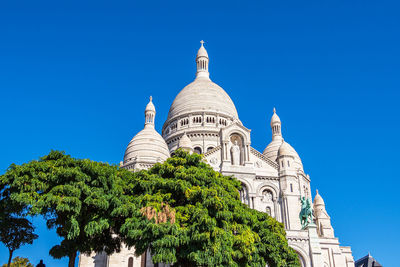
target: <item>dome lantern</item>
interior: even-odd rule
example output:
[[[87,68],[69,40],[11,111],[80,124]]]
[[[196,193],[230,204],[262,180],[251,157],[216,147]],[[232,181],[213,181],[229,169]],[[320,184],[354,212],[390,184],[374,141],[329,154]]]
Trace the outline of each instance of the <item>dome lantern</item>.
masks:
[[[204,47],[204,41],[202,40],[200,41],[201,45],[200,49],[198,51],[196,58],[197,70],[196,74],[196,78],[205,78],[209,79],[209,73],[208,69],[209,59],[208,54],[205,48]]]
[[[273,140],[277,139],[281,139],[282,138],[281,127],[281,121],[279,117],[276,113],[276,109],[274,107],[273,109],[273,115],[271,119],[272,138]]]
[[[146,107],[145,110],[145,127],[153,127],[154,129],[154,124],[155,116],[156,112],[154,104],[152,102],[152,96],[149,97],[149,102]]]

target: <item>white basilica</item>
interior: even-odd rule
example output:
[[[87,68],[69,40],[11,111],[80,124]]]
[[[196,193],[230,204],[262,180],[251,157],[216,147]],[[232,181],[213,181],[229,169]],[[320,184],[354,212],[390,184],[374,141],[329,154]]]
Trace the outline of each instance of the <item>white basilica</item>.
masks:
[[[235,105],[227,93],[209,78],[209,61],[208,54],[202,42],[196,58],[197,71],[195,80],[180,91],[171,105],[167,119],[163,126],[161,136],[154,128],[156,110],[151,98],[145,110],[145,126],[128,144],[121,166],[132,171],[149,168],[158,162],[164,162],[176,149],[181,148],[204,155],[205,160],[216,170],[225,175],[233,175],[242,182],[241,200],[251,208],[267,213],[284,224],[289,244],[297,253],[303,267],[355,267],[351,248],[341,246],[335,234],[323,200],[317,191],[313,201],[314,223],[303,229],[299,217],[301,206],[300,197],[311,198],[310,177],[305,173],[301,159],[293,147],[284,140],[281,127],[281,121],[274,108],[271,120],[272,139],[262,153],[251,147],[251,130],[245,127],[239,118]],[[150,254],[134,257],[134,248],[125,248],[120,253],[111,255],[100,254],[80,255],[79,267],[120,267],[167,266],[163,264],[152,264]]]

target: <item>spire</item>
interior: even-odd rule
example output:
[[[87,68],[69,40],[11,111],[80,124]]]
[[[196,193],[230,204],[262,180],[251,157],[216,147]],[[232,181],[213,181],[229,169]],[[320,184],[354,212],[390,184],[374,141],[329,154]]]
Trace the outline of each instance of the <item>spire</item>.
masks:
[[[205,48],[204,47],[204,41],[202,40],[199,42],[201,43],[201,47],[199,49],[196,58],[197,70],[196,74],[196,78],[200,78],[200,77],[209,79],[209,74],[208,69],[209,59],[208,54]]]
[[[281,126],[281,122],[279,117],[276,113],[276,110],[274,106],[273,110],[273,114],[274,113],[271,119],[272,138],[274,140],[278,139],[282,139]]]
[[[155,117],[156,112],[154,104],[152,102],[152,96],[149,97],[149,102],[146,107],[145,110],[145,127],[154,127],[154,123]]]

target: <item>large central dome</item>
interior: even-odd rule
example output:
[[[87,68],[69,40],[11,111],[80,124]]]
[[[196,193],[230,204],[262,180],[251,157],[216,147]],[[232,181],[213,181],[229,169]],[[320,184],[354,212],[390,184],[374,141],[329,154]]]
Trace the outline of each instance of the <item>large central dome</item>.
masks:
[[[223,114],[237,120],[238,116],[237,111],[233,102],[227,93],[219,86],[206,77],[198,77],[191,83],[182,89],[180,93],[176,97],[171,106],[168,115],[168,120],[175,117],[183,114],[201,111],[212,112]]]
[[[171,152],[179,147],[179,141],[183,136],[187,136],[190,140],[193,146],[194,151],[200,152],[210,150],[220,145],[219,134],[220,130],[236,122],[240,123],[235,105],[227,93],[219,86],[210,80],[208,68],[209,56],[201,41],[201,46],[197,53],[196,60],[197,71],[195,80],[180,91],[173,102],[170,108],[167,119],[163,125],[162,134]]]

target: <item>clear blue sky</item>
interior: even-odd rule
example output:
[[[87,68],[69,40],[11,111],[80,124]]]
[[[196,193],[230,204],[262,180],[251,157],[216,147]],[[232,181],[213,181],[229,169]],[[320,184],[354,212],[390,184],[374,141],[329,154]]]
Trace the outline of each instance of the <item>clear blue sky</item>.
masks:
[[[211,78],[226,90],[236,105],[241,121],[252,130],[252,146],[261,152],[271,140],[269,123],[274,105],[281,119],[284,138],[298,151],[311,178],[313,194],[317,188],[325,200],[335,231],[342,245],[350,245],[356,260],[369,252],[385,266],[398,266],[398,241],[400,237],[399,180],[400,118],[399,104],[400,96],[400,7],[398,1],[234,1],[91,1],[0,1],[0,149],[0,174],[12,163],[23,163],[48,153],[52,149],[64,150],[75,157],[118,163],[129,141],[143,126],[143,112],[149,95],[153,95],[157,110],[156,127],[160,130],[173,100],[179,91],[195,77],[194,59],[201,39],[205,40],[210,59]],[[48,254],[49,248],[58,242],[55,233],[47,231],[41,219],[35,219],[40,237],[33,245],[24,247],[15,254],[29,257],[36,265],[41,257],[49,267],[66,266],[66,260],[53,260]],[[8,250],[0,244],[0,263],[6,262]]]

